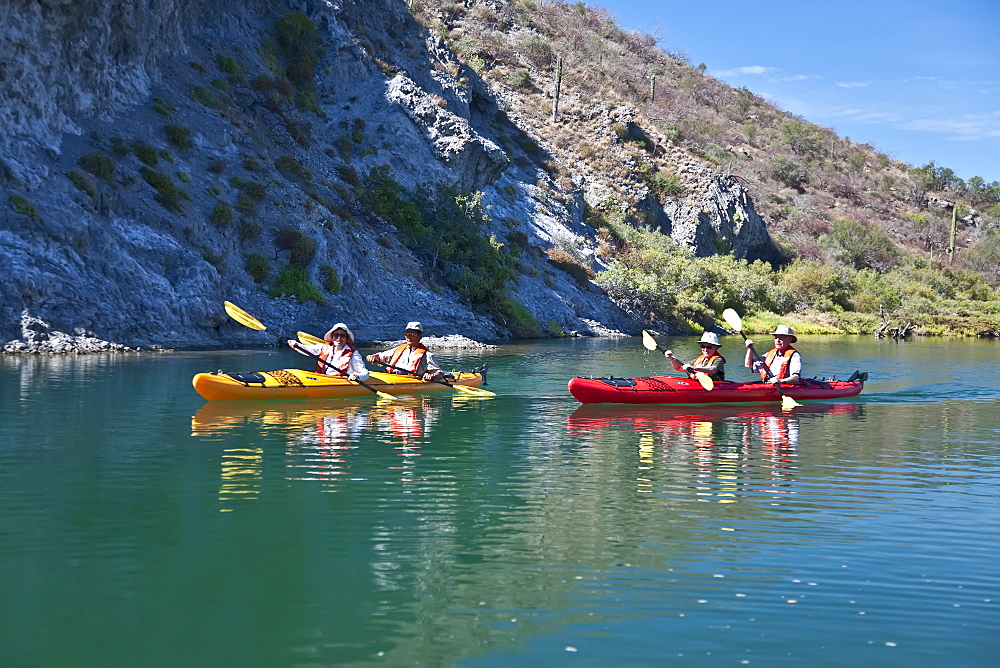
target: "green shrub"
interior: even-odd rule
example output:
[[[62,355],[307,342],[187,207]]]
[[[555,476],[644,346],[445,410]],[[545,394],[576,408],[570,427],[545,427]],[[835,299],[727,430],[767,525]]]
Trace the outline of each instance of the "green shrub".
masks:
[[[181,171],[176,174],[179,180],[185,183],[190,183],[191,179],[190,175],[186,171]]]
[[[567,273],[575,279],[580,285],[585,286],[594,278],[595,274],[591,268],[582,264],[578,259],[566,251],[560,248],[552,248],[547,251],[548,261],[554,266]]]
[[[211,173],[217,175],[221,175],[225,169],[226,165],[226,161],[221,158],[212,158],[207,166],[207,170]]]
[[[214,206],[208,217],[211,223],[216,227],[223,228],[231,225],[235,217],[231,208],[225,202],[217,202]]]
[[[241,181],[239,186],[240,190],[235,205],[236,210],[242,214],[248,216],[256,215],[259,204],[264,201],[266,194],[266,186],[256,182],[250,181]]]
[[[244,220],[237,227],[237,231],[239,239],[244,242],[254,240],[258,238],[262,232],[262,226],[256,222]]]
[[[228,82],[224,79],[220,78],[216,78],[211,83],[212,87],[224,93],[228,92],[229,88]]]
[[[236,59],[230,56],[223,55],[219,55],[217,59],[217,66],[218,70],[226,74],[233,75],[239,75],[241,71],[240,67]]]
[[[267,292],[273,297],[290,296],[296,297],[300,304],[310,300],[327,307],[329,302],[316,287],[309,282],[309,276],[307,270],[301,267],[289,265],[279,270],[273,285]]]
[[[100,152],[96,152],[82,155],[79,159],[79,163],[82,168],[97,177],[109,182],[114,178],[115,173],[115,169],[113,161],[106,153]]]
[[[769,172],[772,178],[788,187],[800,190],[804,184],[809,180],[806,171],[798,162],[786,155],[779,154],[771,157],[769,161]]]
[[[190,200],[190,195],[184,190],[176,185],[169,176],[146,167],[140,167],[140,174],[147,183],[155,189],[157,193],[154,199],[167,209],[177,213],[184,213],[183,200]]]
[[[651,193],[654,195],[661,204],[665,204],[667,200],[684,196],[685,190],[677,176],[663,170],[657,170],[647,176],[646,181]]]
[[[132,144],[132,150],[139,160],[150,167],[154,167],[158,164],[160,156],[158,151],[153,147],[138,140]]]
[[[189,64],[191,68],[198,72],[202,74],[207,74],[207,70],[204,66],[199,63],[195,62],[190,62]]]
[[[286,14],[275,22],[273,32],[280,57],[285,65],[284,70],[291,81],[298,85],[311,87],[314,75],[314,70],[319,58],[322,41],[315,25],[307,15],[300,11],[294,11]]]
[[[875,226],[866,226],[852,219],[839,219],[832,222],[830,233],[818,239],[821,245],[831,249],[839,262],[856,269],[872,269],[878,271],[884,271],[890,268],[898,254],[892,242],[881,229]]]
[[[26,216],[33,221],[37,222],[40,218],[39,214],[35,206],[23,196],[16,194],[11,194],[8,198],[8,202],[12,209],[17,213]]]
[[[297,178],[306,182],[311,181],[313,176],[312,171],[304,167],[297,161],[289,155],[284,155],[274,160],[274,165],[276,169],[287,177]]]
[[[219,274],[225,274],[226,270],[224,261],[224,257],[220,254],[215,253],[206,247],[202,249],[202,255],[203,259],[214,267]]]
[[[254,253],[247,256],[244,266],[244,270],[251,276],[255,283],[263,283],[270,271],[270,265],[268,261],[263,255]]]
[[[291,266],[304,268],[312,261],[316,252],[317,242],[313,239],[304,235],[301,231],[293,228],[283,228],[275,231],[275,246],[280,250],[290,250],[291,254],[289,262]]]
[[[338,273],[335,268],[328,264],[324,264],[319,267],[320,276],[322,278],[324,290],[331,294],[339,294],[342,287]]]
[[[529,71],[524,68],[515,68],[509,76],[510,86],[516,90],[531,91],[534,87],[534,83]]]
[[[85,193],[92,199],[96,197],[98,192],[94,181],[88,176],[82,172],[75,170],[71,170],[66,174],[77,189]]]
[[[168,141],[178,149],[182,150],[192,148],[194,145],[192,130],[178,125],[168,124],[165,128]]]
[[[842,267],[808,260],[797,260],[787,267],[781,272],[781,281],[790,293],[795,296],[797,309],[809,309],[822,312],[845,310],[850,309],[851,284]]]
[[[190,99],[210,109],[216,110],[222,106],[218,96],[209,89],[202,86],[195,86],[191,88]]]

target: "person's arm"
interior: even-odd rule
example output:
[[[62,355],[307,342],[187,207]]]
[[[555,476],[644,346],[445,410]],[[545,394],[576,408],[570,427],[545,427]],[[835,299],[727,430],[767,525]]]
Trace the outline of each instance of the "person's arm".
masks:
[[[290,348],[303,350],[318,356],[322,351],[325,344],[304,344],[295,340],[289,339],[287,342]]]
[[[671,363],[674,369],[681,372],[686,372],[685,364],[683,365],[675,359],[673,357],[673,350],[665,350],[664,355]]]
[[[427,350],[422,357],[419,365],[418,372],[424,380],[437,380],[442,378],[443,374],[436,360],[431,352]]]
[[[719,369],[723,364],[722,359],[718,357],[714,357],[711,363],[701,366],[686,365],[688,370],[698,372],[702,372],[710,376],[716,375]]]
[[[393,350],[389,350],[378,353],[373,353],[369,355],[364,359],[369,362],[373,363],[382,362],[388,362],[390,359],[389,355]]]
[[[360,353],[355,349],[350,356],[348,367],[348,375],[350,379],[363,382],[369,379],[369,372]]]
[[[749,369],[753,369],[755,365],[756,359],[754,353],[753,343],[754,343],[751,339],[747,339],[746,344],[745,367]]]

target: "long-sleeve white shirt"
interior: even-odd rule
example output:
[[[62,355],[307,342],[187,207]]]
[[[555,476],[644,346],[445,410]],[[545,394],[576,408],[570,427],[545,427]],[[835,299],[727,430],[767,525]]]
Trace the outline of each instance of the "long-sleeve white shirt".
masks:
[[[325,348],[332,349],[329,353],[326,361],[334,367],[326,366],[323,372],[328,375],[342,375],[337,369],[343,368],[347,364],[346,372],[348,375],[357,374],[357,380],[366,381],[369,377],[369,372],[360,353],[356,349],[352,349],[348,359],[345,348],[338,349],[328,344],[304,344],[300,343],[299,347],[316,355],[321,355]]]

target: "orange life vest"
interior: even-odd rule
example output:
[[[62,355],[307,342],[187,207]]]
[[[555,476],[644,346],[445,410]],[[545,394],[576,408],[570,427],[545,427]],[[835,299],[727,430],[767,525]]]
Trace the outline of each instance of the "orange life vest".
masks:
[[[348,344],[345,344],[342,354],[346,356],[341,359],[347,359],[342,367],[337,367],[331,363],[328,367],[327,362],[334,353],[334,347],[330,344],[325,344],[319,355],[321,361],[317,362],[316,373],[322,374],[328,373],[328,369],[337,369],[340,373],[337,375],[347,375],[347,371],[349,367],[351,358],[355,349]]]
[[[759,372],[762,381],[766,382],[769,377],[769,372],[771,364],[774,358],[780,354],[776,348],[773,348],[764,355],[764,367]],[[788,347],[782,355],[783,359],[782,364],[776,377],[779,378],[786,378],[792,356],[796,351],[793,347]]]
[[[417,351],[413,359],[413,367],[406,371],[413,374],[417,373],[418,368],[423,357],[427,350],[425,345],[418,343],[413,346]],[[393,366],[399,366],[398,362],[407,349],[411,347],[408,343],[404,343],[394,349],[389,364]],[[389,368],[389,372],[400,374],[407,373]]]
[[[702,367],[711,366],[711,361],[717,358],[721,359],[721,364],[725,364],[726,360],[716,352],[712,353],[714,354],[708,355],[703,354],[696,359],[691,364],[691,366],[698,367]],[[725,375],[724,368],[718,368],[715,374],[710,375],[714,380],[723,381],[725,380]]]

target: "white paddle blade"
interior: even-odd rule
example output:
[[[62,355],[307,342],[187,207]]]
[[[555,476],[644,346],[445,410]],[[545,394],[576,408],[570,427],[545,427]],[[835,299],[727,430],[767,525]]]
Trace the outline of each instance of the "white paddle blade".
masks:
[[[742,318],[736,313],[734,309],[728,308],[723,311],[723,318],[732,330],[740,332],[743,330]]]
[[[655,351],[658,347],[656,342],[654,338],[646,330],[642,330],[642,338],[643,344],[646,349],[651,351]]]

